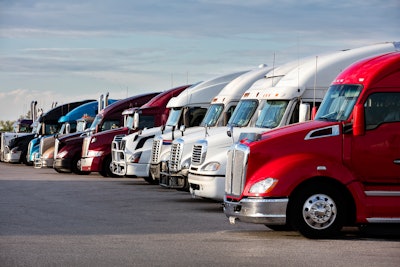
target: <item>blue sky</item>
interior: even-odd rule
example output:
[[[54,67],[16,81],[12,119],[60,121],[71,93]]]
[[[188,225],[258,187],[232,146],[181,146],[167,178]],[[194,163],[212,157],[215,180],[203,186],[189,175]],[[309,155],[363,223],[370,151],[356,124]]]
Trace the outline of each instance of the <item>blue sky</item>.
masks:
[[[260,64],[277,65],[306,56],[313,56],[322,53],[388,41],[400,41],[400,0],[394,0],[278,0],[148,0],[144,1],[128,0],[67,0],[0,0],[0,120],[15,120],[28,111],[30,102],[35,99],[44,110],[48,110],[53,102],[64,103],[86,99],[97,99],[100,94],[109,92],[111,98],[121,98],[145,92],[160,91],[188,83],[193,83],[236,71],[254,68]]]

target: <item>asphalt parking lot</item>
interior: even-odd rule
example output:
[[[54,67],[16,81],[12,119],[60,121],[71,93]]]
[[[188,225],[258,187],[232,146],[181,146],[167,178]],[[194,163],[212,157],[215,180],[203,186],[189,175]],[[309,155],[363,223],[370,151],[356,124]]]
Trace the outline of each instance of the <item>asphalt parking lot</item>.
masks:
[[[222,211],[221,203],[198,198],[193,199],[188,193],[164,188],[157,185],[149,185],[143,179],[121,178],[104,178],[95,174],[84,176],[57,173],[52,169],[35,169],[29,166],[8,164],[0,162],[0,266],[205,266],[240,266],[244,265],[263,266],[400,266],[400,231],[398,226],[371,228],[361,232],[356,228],[345,229],[343,238],[331,240],[310,240],[303,237],[296,232],[275,232],[262,225],[239,223],[231,226]]]

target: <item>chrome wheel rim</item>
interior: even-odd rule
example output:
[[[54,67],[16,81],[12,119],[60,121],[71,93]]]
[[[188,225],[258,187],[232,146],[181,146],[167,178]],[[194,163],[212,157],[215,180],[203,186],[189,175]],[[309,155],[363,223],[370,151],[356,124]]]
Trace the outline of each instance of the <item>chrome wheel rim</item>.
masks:
[[[322,194],[316,194],[309,197],[305,202],[303,206],[303,217],[305,221],[311,228],[316,229],[323,229],[327,228],[333,224],[337,215],[337,207],[333,199],[326,195]]]

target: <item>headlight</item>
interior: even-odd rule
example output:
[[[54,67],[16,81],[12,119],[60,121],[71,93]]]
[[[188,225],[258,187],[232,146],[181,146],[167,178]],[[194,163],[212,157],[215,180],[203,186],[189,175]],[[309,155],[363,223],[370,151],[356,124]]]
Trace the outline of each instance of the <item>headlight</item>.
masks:
[[[89,150],[87,154],[89,158],[90,157],[99,157],[103,155],[103,151],[101,151]]]
[[[140,159],[142,152],[138,152],[134,153],[131,157],[130,155],[129,162],[134,163],[138,163]]]
[[[211,162],[207,164],[203,167],[204,172],[205,171],[215,171],[219,170],[220,166],[220,163],[218,162]]]
[[[19,151],[19,147],[18,146],[13,148],[9,151],[12,153],[18,153]]]
[[[166,152],[163,156],[162,154],[161,161],[168,161],[170,157],[170,151]]]
[[[191,161],[191,158],[187,158],[189,159],[184,160],[181,165],[181,169],[189,169]]]
[[[57,154],[57,158],[64,158],[68,153],[68,151],[66,150],[64,151],[63,151]]]
[[[267,178],[263,180],[256,183],[252,185],[249,191],[251,193],[257,194],[264,193],[265,193],[270,190],[275,186],[278,181],[277,179],[271,178]]]

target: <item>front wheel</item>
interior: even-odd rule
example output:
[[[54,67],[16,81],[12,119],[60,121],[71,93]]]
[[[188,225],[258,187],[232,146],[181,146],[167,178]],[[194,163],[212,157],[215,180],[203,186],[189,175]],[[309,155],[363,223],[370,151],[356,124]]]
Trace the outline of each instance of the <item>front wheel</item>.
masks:
[[[304,188],[294,195],[291,201],[294,204],[291,204],[290,217],[294,228],[298,229],[302,235],[308,238],[331,238],[339,235],[345,221],[346,207],[344,202],[339,193],[340,192],[333,187],[320,186],[311,186],[307,188]]]
[[[78,155],[77,157],[74,157],[71,163],[71,171],[76,174],[81,175],[89,175],[90,173],[91,172],[81,171],[80,165],[81,167],[81,159]]]
[[[111,177],[113,178],[120,177],[112,172],[112,168],[113,168],[111,155],[104,158],[102,167],[100,173],[103,177]]]

